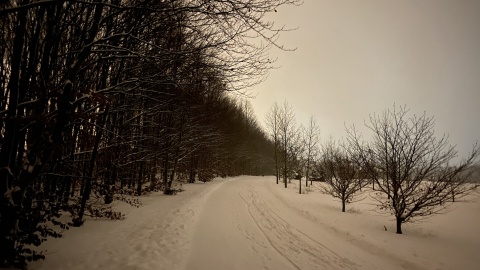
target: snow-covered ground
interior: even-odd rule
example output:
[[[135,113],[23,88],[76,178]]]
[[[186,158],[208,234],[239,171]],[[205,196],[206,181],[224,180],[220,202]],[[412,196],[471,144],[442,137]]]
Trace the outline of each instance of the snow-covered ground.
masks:
[[[128,214],[125,221],[88,221],[82,228],[73,228],[66,232],[63,238],[49,240],[42,247],[47,250],[47,260],[30,264],[31,269],[229,269],[470,269],[479,269],[480,261],[480,201],[454,203],[453,210],[444,215],[433,217],[421,223],[403,225],[404,235],[396,235],[393,217],[373,211],[375,207],[369,198],[347,206],[347,213],[340,213],[340,202],[318,191],[319,182],[306,194],[298,194],[298,182],[292,182],[286,190],[281,184],[276,185],[273,177],[242,177],[218,179],[206,184],[200,183],[184,185],[185,191],[173,196],[155,194],[142,198],[143,205],[137,209],[117,202],[117,208]]]

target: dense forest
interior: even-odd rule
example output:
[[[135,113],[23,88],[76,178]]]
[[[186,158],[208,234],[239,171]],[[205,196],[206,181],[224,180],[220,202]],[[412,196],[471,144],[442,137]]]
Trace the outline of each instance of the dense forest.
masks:
[[[57,220],[61,213],[71,212],[73,225],[81,226],[85,215],[115,217],[115,213],[104,207],[95,207],[89,202],[98,198],[105,206],[125,193],[139,195],[150,190],[163,190],[168,193],[174,180],[179,179],[191,182],[197,180],[207,181],[216,176],[274,173],[274,162],[271,156],[274,146],[261,129],[245,96],[250,87],[262,81],[274,64],[267,52],[273,46],[282,47],[275,42],[283,29],[266,20],[265,16],[283,5],[299,5],[299,0],[164,0],[52,1],[12,0],[0,2],[0,118],[0,163],[0,266],[26,267],[25,261],[43,258],[42,254],[31,251],[29,245],[39,245],[49,236],[60,236],[46,222],[63,227],[68,226]]]

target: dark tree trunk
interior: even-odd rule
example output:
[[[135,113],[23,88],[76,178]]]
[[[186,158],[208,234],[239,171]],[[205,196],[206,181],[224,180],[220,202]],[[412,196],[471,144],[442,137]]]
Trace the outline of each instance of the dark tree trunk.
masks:
[[[10,79],[7,88],[10,95],[8,105],[7,118],[3,135],[0,156],[0,186],[0,194],[2,194],[0,201],[0,214],[1,218],[0,231],[0,266],[10,266],[15,258],[15,240],[11,235],[14,230],[16,221],[18,217],[16,207],[9,202],[7,198],[3,196],[11,186],[14,179],[10,173],[14,171],[13,166],[15,162],[16,152],[14,145],[15,137],[18,136],[18,125],[15,120],[17,114],[18,96],[20,91],[19,87],[20,65],[22,57],[22,50],[24,41],[26,22],[26,10],[19,13],[13,46],[13,50],[10,74]],[[29,2],[24,0],[22,4],[26,4]]]
[[[169,158],[168,151],[169,150],[165,149],[166,152],[165,153],[164,159],[163,172],[162,179],[163,177],[163,184],[165,188],[165,192],[167,192],[168,186],[168,172]]]
[[[86,163],[87,157],[87,153],[84,153],[83,156],[83,165],[82,176],[80,186],[80,192],[79,194],[82,198],[84,191],[85,183],[88,172],[87,171],[87,161]]]
[[[278,158],[277,143],[277,139],[276,134],[274,140],[274,144],[275,152],[274,150],[275,166],[276,180],[276,184],[280,183],[279,182],[280,175],[278,165]]]
[[[65,176],[64,179],[62,187],[61,195],[62,197],[62,202],[63,204],[67,204],[69,199],[69,193],[71,186],[72,181],[72,177],[70,176]]]
[[[286,133],[285,131],[284,138],[284,143],[283,147],[284,147],[283,151],[284,157],[284,164],[283,176],[284,180],[285,188],[287,188],[287,161],[288,157],[287,152],[287,144]]]
[[[156,189],[156,165],[157,167],[156,161],[158,160],[154,159],[152,162],[150,170],[150,189],[151,191]]]
[[[183,131],[184,124],[185,120],[183,116],[180,119],[180,126],[179,135],[175,152],[174,160],[172,170],[170,175],[170,179],[168,185],[168,189],[170,189],[172,184],[174,180],[175,175],[177,168],[180,151],[180,147],[182,143]]]
[[[90,161],[88,174],[85,180],[86,180],[85,187],[81,202],[80,209],[78,216],[74,221],[74,226],[81,226],[83,223],[83,217],[86,205],[87,200],[89,199],[92,186],[92,182],[93,172],[95,166],[95,162],[98,151],[98,148],[102,135],[109,109],[109,105],[107,104],[100,123],[99,124],[100,129],[98,131],[95,142]]]
[[[138,179],[139,177],[137,184],[137,196],[141,196],[143,180],[143,171],[144,163],[142,160],[140,164]]]
[[[195,163],[195,159],[193,155],[192,156],[190,159],[190,167],[189,178],[188,182],[190,183],[194,183],[195,181],[195,169],[196,167]]]
[[[402,218],[398,217],[396,219],[396,233],[398,234],[402,234],[402,228],[401,228],[403,221],[402,223]]]
[[[305,186],[308,187],[308,181],[310,177],[310,158],[308,158],[307,157],[307,162],[306,173],[305,178],[306,176]],[[310,153],[309,152],[309,157],[310,157]]]

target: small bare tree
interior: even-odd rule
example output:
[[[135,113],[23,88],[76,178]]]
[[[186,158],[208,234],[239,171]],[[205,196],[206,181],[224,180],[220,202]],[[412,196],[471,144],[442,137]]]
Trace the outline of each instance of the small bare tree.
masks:
[[[315,118],[311,116],[307,127],[305,130],[304,134],[305,156],[305,178],[306,176],[305,186],[308,187],[308,182],[310,175],[311,169],[314,159],[317,154],[318,150],[319,136],[319,128],[317,125]]]
[[[356,201],[361,199],[359,191],[368,183],[363,178],[362,170],[356,161],[356,159],[352,157],[343,144],[336,144],[331,140],[322,147],[322,156],[320,165],[325,176],[325,182],[328,184],[321,187],[323,192],[341,200],[342,206],[342,212],[345,212],[346,204]]]
[[[303,169],[305,166],[305,154],[306,150],[304,142],[304,138],[305,128],[301,125],[297,128],[292,130],[290,137],[291,142],[288,148],[287,152],[288,162],[287,162],[289,169],[290,176],[298,180],[299,180],[299,194],[301,194],[302,181]]]
[[[266,124],[268,129],[268,133],[271,137],[273,139],[274,147],[275,172],[276,176],[276,184],[280,183],[279,182],[280,175],[279,158],[280,134],[280,109],[277,103],[275,102],[270,109],[266,116]]]
[[[286,189],[287,187],[287,182],[288,174],[292,168],[291,164],[292,158],[292,149],[296,141],[295,136],[298,131],[296,127],[295,119],[295,115],[292,107],[285,100],[279,109],[279,136],[280,140],[281,156],[283,159],[283,178]]]
[[[434,132],[434,118],[424,115],[418,116],[414,115],[410,117],[407,115],[409,111],[405,106],[398,108],[394,106],[392,110],[386,110],[383,114],[370,116],[369,123],[365,125],[373,132],[373,140],[368,144],[363,142],[359,133],[354,127],[347,129],[349,135],[350,149],[354,150],[359,154],[362,165],[371,179],[375,181],[379,191],[376,196],[380,209],[391,212],[396,217],[396,233],[402,234],[401,224],[434,214],[444,213],[448,205],[455,199],[464,197],[476,188],[476,184],[469,184],[470,174],[467,169],[473,164],[480,153],[480,147],[476,144],[469,155],[454,165],[450,163],[458,154],[454,147],[449,145],[447,136],[436,138]]]

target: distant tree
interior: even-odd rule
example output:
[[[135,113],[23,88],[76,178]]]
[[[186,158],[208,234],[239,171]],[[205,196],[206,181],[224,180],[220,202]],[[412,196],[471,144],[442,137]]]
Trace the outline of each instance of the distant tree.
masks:
[[[308,187],[308,183],[310,176],[311,168],[314,159],[317,154],[318,150],[319,138],[319,128],[316,123],[316,120],[311,115],[308,125],[305,130],[303,139],[304,143],[305,151],[305,175],[306,179],[305,186]],[[301,193],[301,187],[300,190]]]
[[[286,189],[287,187],[287,181],[288,175],[292,169],[290,161],[294,158],[292,155],[293,144],[295,143],[295,136],[297,132],[295,120],[295,116],[292,108],[286,100],[279,109],[279,131],[281,153],[283,161],[283,178]]]
[[[301,194],[302,182],[302,178],[304,174],[304,170],[306,162],[305,154],[306,152],[306,147],[304,139],[306,131],[304,127],[300,123],[300,126],[292,131],[291,140],[291,144],[288,150],[288,162],[292,172],[292,177],[299,180],[299,194]]]
[[[336,144],[331,140],[323,146],[322,151],[321,166],[324,173],[326,185],[322,186],[323,192],[341,200],[342,206],[342,212],[345,212],[346,204],[359,199],[359,192],[366,184],[362,170],[356,161],[357,161],[346,149],[345,145],[340,143]]]
[[[266,116],[266,123],[269,135],[273,141],[274,145],[274,157],[275,165],[276,183],[279,184],[280,174],[279,156],[280,136],[280,110],[279,106],[277,102],[275,102],[270,109]]]
[[[434,132],[434,117],[427,117],[425,113],[420,116],[408,116],[409,111],[405,106],[398,108],[394,105],[392,110],[387,110],[381,115],[374,114],[366,125],[373,133],[373,140],[369,143],[364,143],[359,133],[354,127],[347,129],[350,148],[358,154],[362,165],[369,177],[375,181],[379,191],[376,196],[380,209],[390,212],[396,217],[396,233],[402,234],[402,224],[409,221],[435,214],[443,213],[454,198],[464,197],[477,187],[473,184],[469,184],[471,174],[466,171],[473,164],[480,153],[480,147],[476,143],[469,155],[454,165],[451,160],[457,156],[457,152],[454,147],[449,145],[447,136],[436,138]]]

